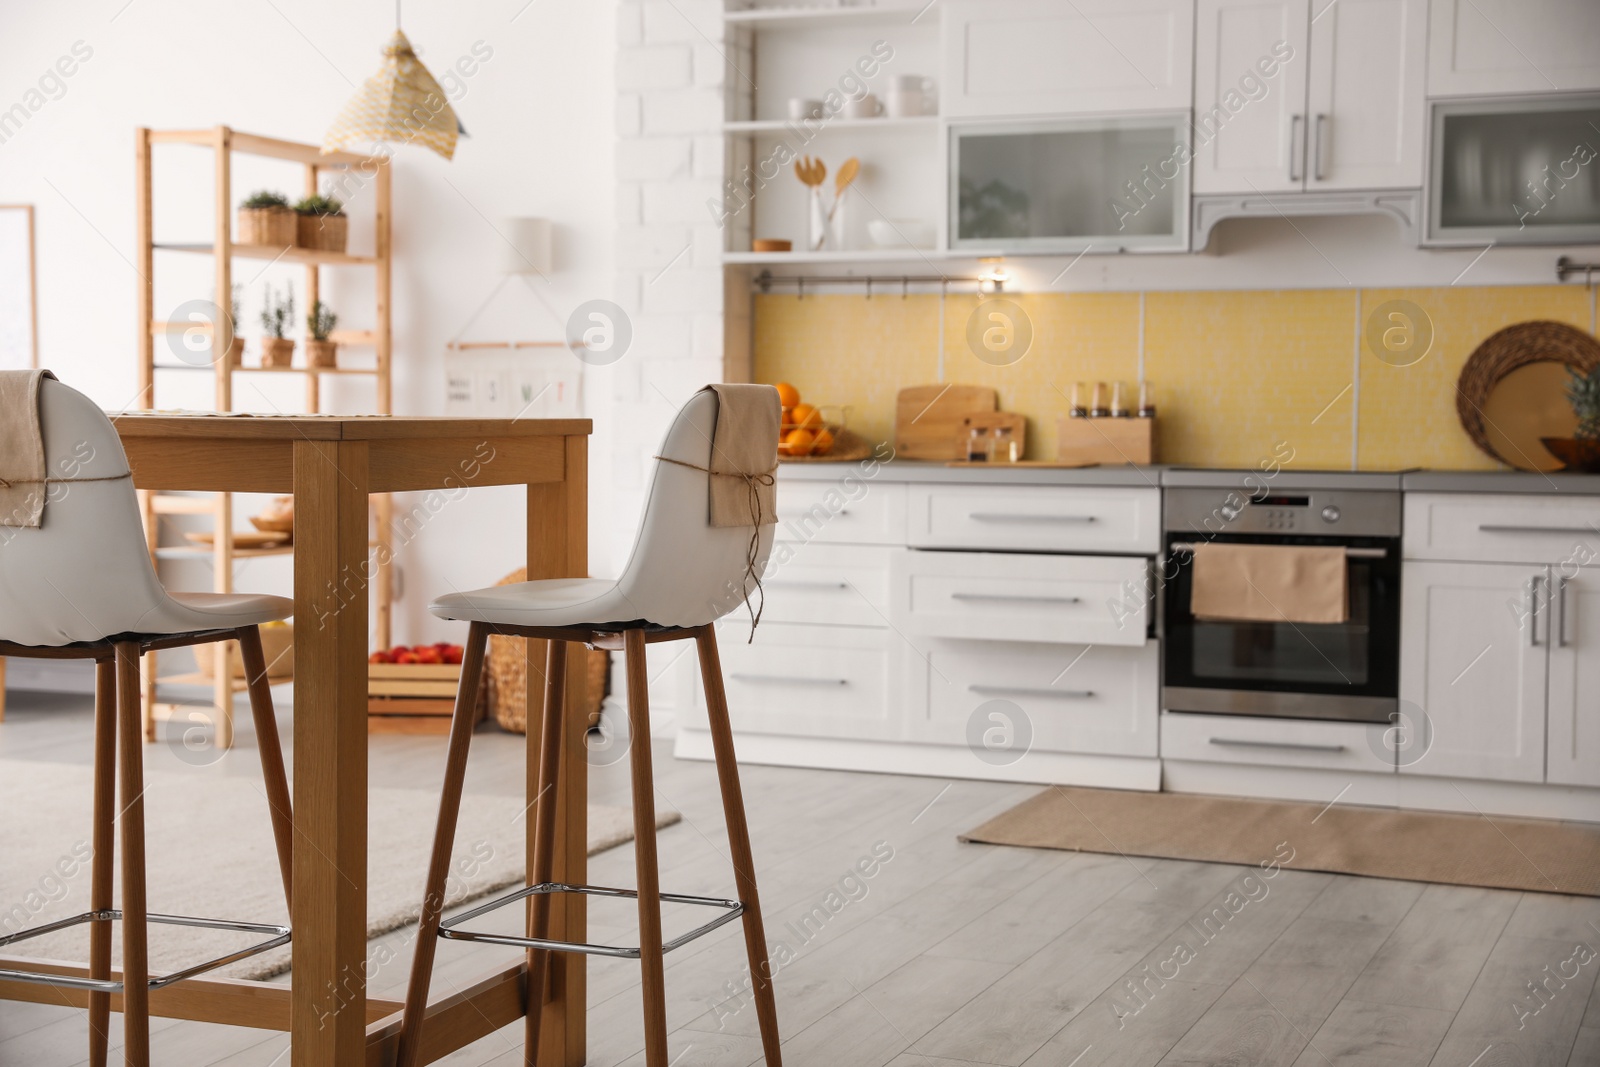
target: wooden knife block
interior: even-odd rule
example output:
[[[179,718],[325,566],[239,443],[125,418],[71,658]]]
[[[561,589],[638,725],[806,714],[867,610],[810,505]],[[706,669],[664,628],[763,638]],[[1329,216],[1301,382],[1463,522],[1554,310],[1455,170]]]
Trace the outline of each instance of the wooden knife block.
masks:
[[[1138,418],[1085,417],[1058,419],[1058,460],[1081,464],[1097,463],[1107,465],[1149,465],[1155,462],[1156,436],[1154,418]]]

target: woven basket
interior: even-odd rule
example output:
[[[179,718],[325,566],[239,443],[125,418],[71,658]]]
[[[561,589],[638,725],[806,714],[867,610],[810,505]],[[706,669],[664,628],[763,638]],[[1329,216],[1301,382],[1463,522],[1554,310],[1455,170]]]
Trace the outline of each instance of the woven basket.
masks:
[[[1499,381],[1514,370],[1532,363],[1557,362],[1585,373],[1600,365],[1600,342],[1584,331],[1563,323],[1542,320],[1515,324],[1501,329],[1482,342],[1464,364],[1458,381],[1456,403],[1459,418],[1464,430],[1477,447],[1492,458],[1514,467],[1519,465],[1495,452],[1486,430],[1483,407]]]
[[[318,215],[298,214],[297,219],[297,232],[295,244],[304,249],[342,253],[346,250],[348,235],[348,217],[343,215]]]
[[[527,673],[524,646],[532,645],[531,658],[538,670],[540,685],[547,653],[545,640],[491,635],[487,657],[488,695],[490,710],[501,727],[511,732],[526,733]],[[602,700],[606,696],[609,673],[609,654],[603,650],[590,650],[585,658],[588,671],[587,684],[588,706],[585,710],[590,724],[597,723]],[[526,581],[526,569],[519,569],[496,584],[503,585]]]
[[[277,247],[290,247],[296,243],[298,216],[288,208],[239,208],[236,215],[237,235],[237,244]]]

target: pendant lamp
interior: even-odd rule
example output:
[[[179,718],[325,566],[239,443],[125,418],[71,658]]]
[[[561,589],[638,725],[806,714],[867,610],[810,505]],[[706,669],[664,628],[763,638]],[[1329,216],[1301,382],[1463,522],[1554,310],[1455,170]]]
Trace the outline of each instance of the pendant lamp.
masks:
[[[355,145],[383,142],[397,144],[413,143],[430,149],[448,160],[452,158],[458,137],[467,135],[438,82],[417,57],[404,33],[399,28],[399,12],[397,3],[397,29],[384,51],[383,67],[365,81],[358,92],[349,100],[325,135],[321,150],[324,154]]]

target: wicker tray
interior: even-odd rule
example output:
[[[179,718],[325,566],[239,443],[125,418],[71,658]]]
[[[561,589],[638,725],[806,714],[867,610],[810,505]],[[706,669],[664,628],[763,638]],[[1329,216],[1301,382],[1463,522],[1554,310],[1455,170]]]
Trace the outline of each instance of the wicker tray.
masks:
[[[1495,450],[1486,429],[1483,407],[1499,381],[1517,368],[1540,362],[1557,362],[1586,373],[1600,364],[1600,341],[1581,330],[1563,323],[1542,320],[1515,324],[1499,330],[1481,343],[1464,364],[1458,382],[1456,403],[1459,419],[1469,438],[1485,454],[1509,466],[1522,468],[1524,464],[1501,455]]]
[[[488,700],[491,712],[501,727],[511,732],[526,733],[527,671],[524,646],[532,644],[531,659],[538,669],[540,683],[546,658],[546,641],[491,634],[487,656]],[[588,667],[587,690],[589,699],[586,711],[591,725],[597,722],[602,701],[607,691],[609,655],[605,650],[590,650],[585,661]],[[496,584],[503,585],[526,581],[526,569],[518,569]]]

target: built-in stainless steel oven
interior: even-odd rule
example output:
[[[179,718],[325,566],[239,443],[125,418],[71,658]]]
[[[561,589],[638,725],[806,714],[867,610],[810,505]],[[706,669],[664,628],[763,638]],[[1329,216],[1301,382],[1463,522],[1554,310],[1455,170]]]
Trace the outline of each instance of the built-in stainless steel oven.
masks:
[[[1401,554],[1401,500],[1397,477],[1328,474],[1250,478],[1245,472],[1174,472],[1180,485],[1164,488],[1164,557],[1161,562],[1164,652],[1163,707],[1169,711],[1388,723],[1397,711]],[[1190,610],[1195,546],[1201,543],[1332,546],[1344,549],[1349,604],[1346,622],[1324,623],[1199,618]],[[1346,488],[1373,482],[1383,488]],[[1182,485],[1183,480],[1216,484]]]

